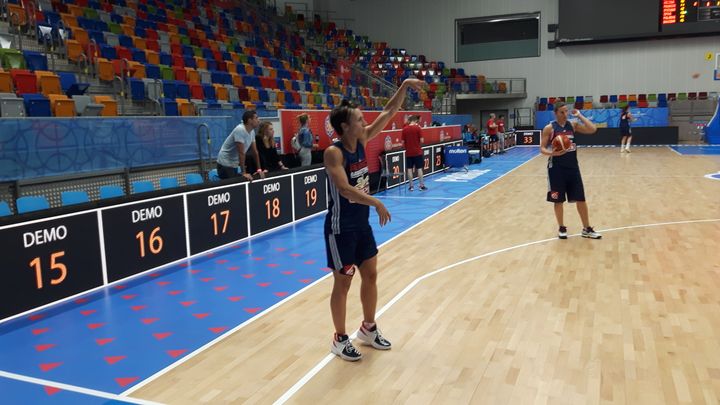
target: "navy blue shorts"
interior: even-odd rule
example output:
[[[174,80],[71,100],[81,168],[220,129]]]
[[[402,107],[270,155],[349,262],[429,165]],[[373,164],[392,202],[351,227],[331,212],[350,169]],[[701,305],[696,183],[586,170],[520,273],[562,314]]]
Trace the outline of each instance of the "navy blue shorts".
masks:
[[[630,127],[620,127],[621,135],[624,136],[631,136],[632,132]]]
[[[406,169],[413,169],[411,168],[419,169],[423,169],[424,167],[424,160],[423,155],[419,155],[417,156],[412,156],[414,157],[407,156],[406,159]]]
[[[571,202],[585,201],[584,187],[579,168],[568,168],[560,166],[554,166],[548,169],[548,175],[549,189],[547,195],[547,202],[560,203],[566,201]]]
[[[328,267],[347,275],[353,275],[355,266],[359,267],[365,260],[370,259],[378,254],[377,245],[372,230],[364,231],[356,231],[344,232],[339,234],[325,233],[325,239]]]

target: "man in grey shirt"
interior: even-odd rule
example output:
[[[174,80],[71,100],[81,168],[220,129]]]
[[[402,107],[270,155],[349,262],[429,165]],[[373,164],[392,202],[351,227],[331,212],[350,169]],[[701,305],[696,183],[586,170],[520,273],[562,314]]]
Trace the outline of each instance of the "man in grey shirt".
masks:
[[[218,154],[217,161],[217,165],[218,177],[223,179],[235,177],[239,174],[251,181],[253,176],[245,171],[245,161],[248,150],[252,148],[253,155],[256,162],[256,167],[261,168],[255,143],[255,131],[258,127],[260,123],[256,111],[246,111],[242,116],[243,123],[236,126],[224,142]],[[257,172],[261,178],[265,178],[265,174],[259,168]],[[235,168],[239,167],[239,171]]]

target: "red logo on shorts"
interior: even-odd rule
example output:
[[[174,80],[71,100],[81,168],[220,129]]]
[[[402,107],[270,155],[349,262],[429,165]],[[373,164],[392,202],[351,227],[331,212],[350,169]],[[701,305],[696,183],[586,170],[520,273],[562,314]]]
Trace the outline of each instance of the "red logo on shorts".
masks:
[[[552,190],[550,196],[552,200],[553,198],[554,200],[559,199],[559,192],[553,191]]]
[[[353,264],[354,265],[349,265],[343,266],[343,268],[339,271],[340,273],[341,274],[349,276],[353,276],[357,268],[357,266]]]

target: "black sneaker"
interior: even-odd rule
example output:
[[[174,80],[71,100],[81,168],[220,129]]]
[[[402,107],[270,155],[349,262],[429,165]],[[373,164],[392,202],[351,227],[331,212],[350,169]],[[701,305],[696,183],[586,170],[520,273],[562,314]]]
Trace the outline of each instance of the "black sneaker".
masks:
[[[419,188],[420,190],[425,191],[427,190],[427,187],[425,185],[421,185]]]
[[[412,191],[410,192],[414,191],[414,187],[412,185],[408,187],[408,191]]]
[[[558,232],[558,238],[561,239],[566,239],[568,238],[567,229],[565,226],[560,226]]]
[[[374,348],[380,350],[388,350],[392,347],[391,343],[384,338],[381,334],[377,326],[371,331],[365,328],[362,324],[357,335],[358,339],[366,344],[370,345]]]
[[[362,354],[356,350],[356,349],[352,344],[347,335],[346,335],[339,341],[333,337],[331,348],[331,352],[339,357],[344,360],[349,361],[357,361],[362,358]]]
[[[592,227],[587,227],[582,230],[582,234],[581,236],[585,238],[597,239],[601,239],[602,235],[594,230]]]

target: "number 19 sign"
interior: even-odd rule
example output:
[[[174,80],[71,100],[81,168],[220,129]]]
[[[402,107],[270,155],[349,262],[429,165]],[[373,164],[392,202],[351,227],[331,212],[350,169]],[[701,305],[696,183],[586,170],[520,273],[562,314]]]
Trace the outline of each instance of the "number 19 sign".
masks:
[[[327,192],[326,173],[323,168],[318,170],[293,176],[294,187],[295,221],[323,211],[327,208]]]

